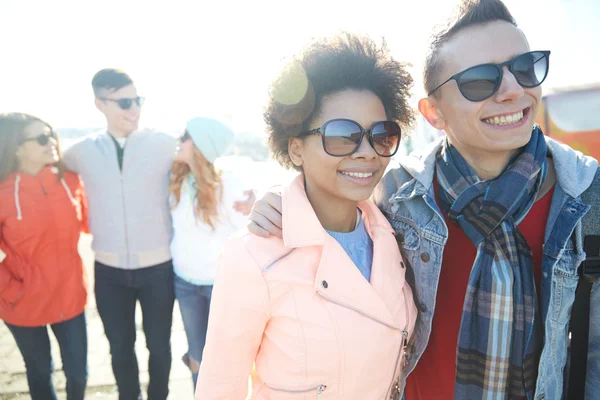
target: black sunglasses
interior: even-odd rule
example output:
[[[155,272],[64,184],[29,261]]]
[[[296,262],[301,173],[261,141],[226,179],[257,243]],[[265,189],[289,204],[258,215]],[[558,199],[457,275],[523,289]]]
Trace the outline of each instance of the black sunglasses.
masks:
[[[452,80],[456,81],[460,92],[468,101],[477,102],[485,100],[493,96],[497,91],[501,84],[503,76],[503,69],[506,65],[509,70],[514,76],[518,83],[525,88],[531,88],[539,86],[546,79],[549,69],[549,59],[550,51],[532,51],[520,55],[509,61],[497,64],[484,64],[471,67],[452,76],[447,80],[428,93],[428,97],[442,86]]]
[[[303,137],[315,134],[321,134],[322,138],[323,147],[326,153],[332,156],[340,157],[350,155],[356,152],[359,148],[364,136],[368,134],[368,139],[371,146],[379,156],[386,157],[391,157],[397,152],[401,137],[401,128],[395,121],[382,121],[374,123],[369,130],[365,130],[362,126],[353,120],[345,119],[333,119],[328,121],[321,127],[300,134],[298,137]]]
[[[49,142],[51,138],[52,139],[56,140],[56,135],[54,131],[50,131],[49,133],[43,133],[37,136],[28,138],[22,140],[23,143],[31,141],[37,141],[38,144],[42,146],[46,146]]]
[[[126,110],[130,109],[134,101],[140,108],[144,103],[146,98],[142,97],[138,96],[139,97],[131,98],[124,98],[114,99],[102,97],[97,97],[100,99],[104,101],[109,101],[116,102],[118,105],[122,110]]]

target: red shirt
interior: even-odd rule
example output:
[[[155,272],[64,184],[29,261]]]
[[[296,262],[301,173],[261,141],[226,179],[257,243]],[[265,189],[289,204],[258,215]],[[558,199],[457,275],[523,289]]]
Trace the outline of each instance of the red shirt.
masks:
[[[453,399],[454,389],[456,370],[456,351],[465,295],[472,266],[476,256],[476,247],[458,225],[452,222],[444,215],[448,230],[448,240],[444,250],[436,303],[429,343],[414,371],[407,377],[406,400],[420,400]],[[539,297],[542,268],[543,247],[546,222],[549,214],[554,188],[536,202],[519,227],[533,253],[534,276]]]

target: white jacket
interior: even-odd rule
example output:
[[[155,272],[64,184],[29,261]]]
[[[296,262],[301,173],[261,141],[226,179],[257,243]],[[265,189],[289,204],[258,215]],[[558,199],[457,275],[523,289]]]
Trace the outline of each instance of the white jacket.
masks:
[[[245,200],[244,187],[233,171],[223,170],[221,176],[222,180],[223,196],[222,202],[219,207],[219,218],[215,225],[214,231],[201,220],[196,219],[194,212],[195,203],[192,199],[188,186],[183,184],[179,204],[170,210],[173,224],[173,238],[171,244],[171,251],[175,274],[187,282],[197,285],[212,285],[216,275],[216,266],[224,244],[228,237],[237,231],[245,227],[247,223],[247,217],[233,209],[234,202]]]

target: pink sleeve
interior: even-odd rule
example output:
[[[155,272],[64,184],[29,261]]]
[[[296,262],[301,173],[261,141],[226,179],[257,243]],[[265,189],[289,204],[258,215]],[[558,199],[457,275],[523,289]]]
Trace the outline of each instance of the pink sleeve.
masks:
[[[197,383],[196,400],[211,399],[242,400],[246,399],[248,388],[248,379],[261,342],[265,327],[270,317],[268,288],[257,263],[245,248],[241,238],[228,241],[225,246],[217,268],[217,275],[212,295],[207,337]]]

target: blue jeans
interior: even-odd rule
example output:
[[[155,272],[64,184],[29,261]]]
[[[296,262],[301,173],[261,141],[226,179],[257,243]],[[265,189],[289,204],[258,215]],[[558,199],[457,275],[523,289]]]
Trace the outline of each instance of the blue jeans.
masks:
[[[51,349],[47,326],[37,327],[23,327],[7,324],[6,325],[13,335],[25,362],[29,389],[32,400],[56,400],[57,396],[52,381],[53,361],[51,355]],[[66,378],[67,400],[83,400],[87,382],[87,335],[85,313],[63,322],[49,325],[59,344],[64,371]]]
[[[135,314],[136,302],[140,301],[143,318],[143,327],[149,352],[149,375],[148,400],[166,400],[169,392],[168,388],[171,365],[171,347],[170,342],[174,299],[172,263],[170,261],[156,266],[134,270],[125,270],[95,263],[95,291],[97,307],[110,345],[113,371],[118,388],[120,400],[137,400],[142,398],[140,385],[138,364],[134,346],[136,339]]]
[[[213,285],[200,286],[192,284],[185,281],[177,276],[175,276],[175,294],[178,301],[181,314],[188,342],[188,353],[184,355],[183,360],[192,372],[192,376],[195,392],[198,372],[191,368],[191,363],[195,363],[200,364],[202,360],[202,355],[206,340],[210,304]]]

